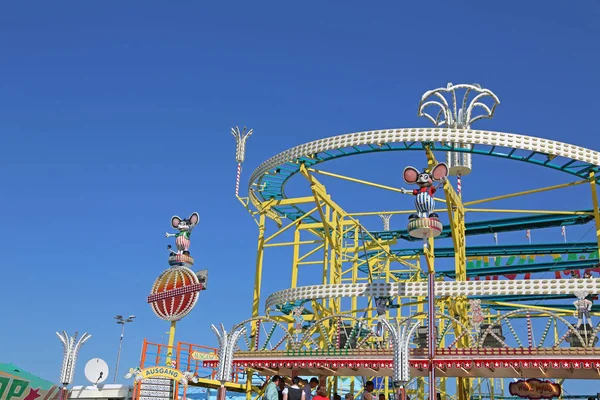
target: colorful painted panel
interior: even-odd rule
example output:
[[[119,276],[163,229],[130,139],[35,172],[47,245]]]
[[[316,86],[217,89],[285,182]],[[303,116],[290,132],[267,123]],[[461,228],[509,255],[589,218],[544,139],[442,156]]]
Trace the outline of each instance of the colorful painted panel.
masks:
[[[54,400],[59,398],[59,388],[54,384],[25,371],[13,364],[0,364],[0,399],[5,400]]]

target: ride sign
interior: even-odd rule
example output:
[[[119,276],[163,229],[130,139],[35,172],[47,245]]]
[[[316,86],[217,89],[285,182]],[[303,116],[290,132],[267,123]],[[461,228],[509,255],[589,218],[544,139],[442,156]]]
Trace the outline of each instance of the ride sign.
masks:
[[[543,381],[535,378],[531,378],[526,380],[519,380],[509,384],[509,391],[511,395],[529,399],[549,399],[561,396],[561,386],[553,382],[547,380]]]

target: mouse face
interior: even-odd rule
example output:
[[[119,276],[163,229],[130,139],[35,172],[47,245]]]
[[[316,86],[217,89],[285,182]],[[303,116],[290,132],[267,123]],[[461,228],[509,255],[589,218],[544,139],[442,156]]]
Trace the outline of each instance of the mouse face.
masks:
[[[406,183],[419,185],[417,186],[422,187],[428,187],[432,186],[434,181],[439,181],[447,177],[449,171],[447,165],[444,163],[439,163],[433,168],[431,172],[425,172],[427,171],[420,172],[415,168],[410,166],[405,168],[403,173],[403,177]]]
[[[199,221],[199,214],[195,212],[187,219],[183,219],[177,216],[173,216],[171,221],[172,227],[181,231],[188,231],[192,229],[196,226]]]
[[[423,172],[418,174],[416,184],[421,187],[427,187],[432,185],[433,184],[433,180],[430,174],[426,172]]]

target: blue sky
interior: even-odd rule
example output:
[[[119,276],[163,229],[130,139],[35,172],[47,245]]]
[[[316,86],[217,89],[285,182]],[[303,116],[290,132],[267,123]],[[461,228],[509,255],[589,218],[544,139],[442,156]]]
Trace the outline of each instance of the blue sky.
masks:
[[[58,378],[62,351],[55,330],[89,331],[93,336],[82,351],[75,381],[84,382],[83,367],[88,358],[103,357],[113,368],[120,330],[111,317],[116,314],[136,314],[137,322],[127,327],[121,369],[136,365],[144,336],[159,341],[168,326],[153,315],[145,300],[155,277],[166,267],[165,233],[172,215],[198,211],[202,219],[193,236],[192,249],[197,266],[210,269],[210,288],[179,328],[179,338],[194,343],[215,344],[209,324],[223,322],[228,326],[250,315],[257,228],[233,196],[235,172],[234,142],[228,130],[234,125],[249,125],[257,132],[248,142],[245,177],[263,160],[294,145],[337,134],[368,129],[429,126],[415,115],[422,92],[448,83],[479,83],[495,91],[502,103],[494,121],[484,121],[478,127],[544,137],[598,149],[597,118],[599,81],[597,75],[600,6],[594,1],[564,2],[380,2],[370,7],[355,1],[303,2],[302,6],[279,2],[95,2],[65,1],[32,3],[16,2],[0,5],[0,115],[2,183],[0,194],[0,243],[3,267],[4,329],[0,331],[1,357],[52,381]],[[472,198],[569,181],[568,176],[499,160],[476,159],[478,170],[464,184],[465,195]],[[405,163],[424,162],[418,155],[392,155],[373,162],[339,161],[329,169],[399,187]],[[351,211],[379,209],[378,194],[357,193],[354,185],[331,183],[334,196]],[[265,293],[286,287],[289,281],[288,255],[265,259]],[[543,198],[546,208],[590,207],[588,193],[563,191]],[[558,232],[534,233],[536,241],[560,241]],[[573,232],[573,239],[594,240],[586,226]],[[293,191],[308,193],[308,188],[296,182]],[[385,195],[390,208],[397,198]]]

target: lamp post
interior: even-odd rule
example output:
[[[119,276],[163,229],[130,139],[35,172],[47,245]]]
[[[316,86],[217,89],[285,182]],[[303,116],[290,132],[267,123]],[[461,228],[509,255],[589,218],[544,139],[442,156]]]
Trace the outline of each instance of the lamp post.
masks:
[[[117,383],[116,382],[118,371],[123,340],[124,334],[125,324],[133,322],[136,317],[132,315],[126,318],[120,315],[116,315],[115,317],[116,323],[122,325],[122,329],[120,337],[120,341],[119,346],[117,358],[115,370],[114,380],[113,383]]]

